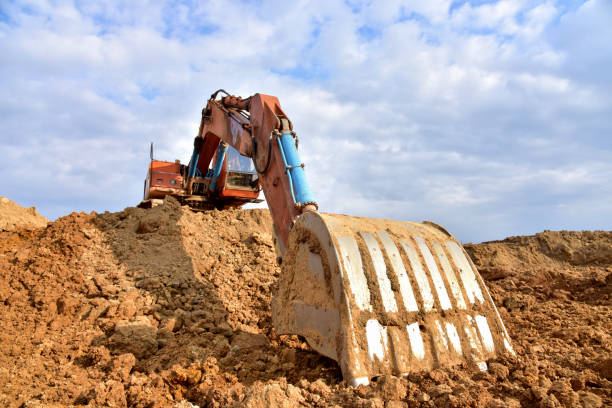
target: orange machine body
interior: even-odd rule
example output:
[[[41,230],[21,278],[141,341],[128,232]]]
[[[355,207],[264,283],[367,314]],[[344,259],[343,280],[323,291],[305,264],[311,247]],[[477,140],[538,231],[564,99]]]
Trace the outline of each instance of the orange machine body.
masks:
[[[211,190],[210,179],[210,168],[200,172],[197,176],[189,177],[189,166],[182,164],[178,160],[174,162],[155,160],[151,160],[145,181],[142,206],[149,206],[151,200],[162,199],[168,196],[174,196],[181,204],[188,205],[195,210],[205,210],[215,208],[239,207],[250,202],[261,202],[258,198],[261,188],[258,181],[253,182],[253,173],[242,171],[236,171],[228,167],[229,155],[223,158],[221,170],[215,188]],[[216,151],[212,156],[211,165],[215,164],[217,160]]]

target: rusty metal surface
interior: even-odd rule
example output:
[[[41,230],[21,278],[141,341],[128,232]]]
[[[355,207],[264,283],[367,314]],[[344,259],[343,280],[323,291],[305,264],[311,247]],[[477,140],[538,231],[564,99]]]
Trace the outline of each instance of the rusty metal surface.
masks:
[[[259,174],[264,195],[274,222],[275,230],[278,235],[281,252],[284,252],[288,241],[290,228],[293,221],[301,212],[294,204],[291,193],[291,187],[285,172],[282,156],[277,146],[269,150],[268,143],[276,143],[275,139],[269,139],[272,131],[280,129],[280,118],[288,118],[280,106],[278,98],[268,95],[256,94],[251,96],[249,106],[251,122],[251,131],[256,140],[259,156],[253,158],[257,168],[265,167],[268,151],[272,152],[269,166],[265,173]]]
[[[446,365],[465,363],[475,369],[486,370],[486,360],[501,353],[513,353],[509,337],[484,283],[467,254],[456,240],[442,228],[436,225],[323,214],[309,212],[298,217],[289,237],[289,243],[283,262],[278,293],[272,304],[274,326],[279,333],[303,335],[315,350],[338,361],[345,380],[355,385],[368,383],[371,378],[383,374],[399,375]]]
[[[250,97],[244,98],[237,96],[229,95],[222,98],[223,105],[229,108],[233,108],[243,110],[249,110]]]

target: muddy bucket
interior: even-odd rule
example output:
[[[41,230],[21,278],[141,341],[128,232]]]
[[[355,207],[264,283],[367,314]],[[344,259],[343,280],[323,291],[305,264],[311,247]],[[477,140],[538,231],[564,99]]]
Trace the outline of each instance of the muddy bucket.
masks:
[[[272,303],[273,322],[278,334],[297,334],[303,336],[314,350],[338,362],[345,380],[351,385],[368,384],[372,377],[387,374],[399,375],[462,363],[481,370],[487,370],[486,360],[501,353],[514,353],[505,327],[482,279],[464,249],[446,230],[432,223],[415,223],[308,212],[300,216],[291,230],[288,246],[283,260],[278,292]]]

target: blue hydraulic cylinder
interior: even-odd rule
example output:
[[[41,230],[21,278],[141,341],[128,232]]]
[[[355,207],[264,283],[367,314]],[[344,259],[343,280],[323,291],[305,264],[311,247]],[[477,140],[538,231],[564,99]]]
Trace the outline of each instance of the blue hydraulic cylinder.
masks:
[[[289,173],[288,174],[293,186],[295,203],[301,204],[316,203],[315,198],[306,180],[303,164],[301,163],[294,138],[290,131],[283,131],[280,137],[281,152],[283,155],[286,162],[285,164]]]
[[[193,164],[189,170],[189,172],[188,176],[191,178],[195,176],[197,169],[197,163],[199,159],[199,153],[196,153],[194,157],[193,158]]]
[[[189,163],[188,172],[188,177],[190,178],[194,176],[196,168],[197,168],[197,163],[199,158],[199,154],[198,150],[194,147],[194,151],[193,151],[191,159]]]
[[[212,191],[216,190],[217,180],[221,172],[226,153],[228,149],[228,144],[221,143],[218,148],[217,154],[217,158],[215,164],[213,168],[213,173],[211,182],[210,186],[210,190]]]

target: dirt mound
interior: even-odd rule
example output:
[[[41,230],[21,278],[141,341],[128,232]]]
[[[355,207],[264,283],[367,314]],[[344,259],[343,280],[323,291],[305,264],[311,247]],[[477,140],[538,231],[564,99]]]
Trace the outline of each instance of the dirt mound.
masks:
[[[596,407],[612,404],[610,369],[612,362],[612,264],[609,257],[610,233],[544,233],[531,237],[515,237],[504,241],[468,246],[476,261],[493,278],[488,285],[514,340],[517,358],[490,362],[489,373],[472,372],[459,368],[412,375],[406,378],[382,377],[369,386],[349,387],[343,383],[336,363],[311,351],[299,337],[276,335],[271,323],[270,304],[280,270],[275,261],[269,214],[264,210],[238,210],[192,213],[170,198],[164,205],[147,210],[132,207],[118,213],[71,214],[52,223],[45,229],[20,229],[0,233],[0,312],[5,327],[0,332],[0,405],[12,407],[87,406],[173,407],[240,407],[331,407],[485,406],[494,407],[531,406],[538,407],[573,406]]]
[[[18,228],[36,228],[45,227],[49,221],[38,213],[35,207],[24,208],[5,197],[0,197],[0,231],[9,231]]]
[[[477,264],[482,275],[490,279],[511,275],[519,272],[531,271],[537,276],[537,271],[543,268],[563,268],[568,265],[575,266],[603,266],[612,264],[612,231],[545,231],[532,236],[525,236],[511,237],[504,240],[487,242],[477,245],[468,244],[466,247]]]

